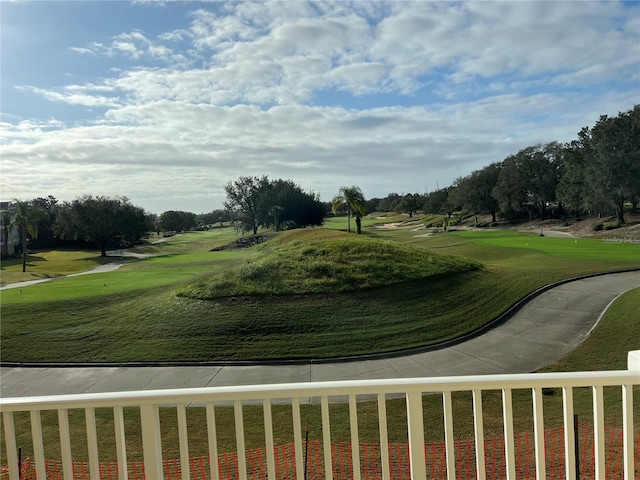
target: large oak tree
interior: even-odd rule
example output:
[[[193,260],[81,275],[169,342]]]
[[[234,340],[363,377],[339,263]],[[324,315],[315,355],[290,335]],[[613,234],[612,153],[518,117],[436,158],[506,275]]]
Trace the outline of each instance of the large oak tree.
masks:
[[[232,215],[234,220],[238,222],[239,229],[244,232],[250,232],[256,235],[261,224],[262,218],[269,208],[264,206],[260,199],[266,195],[265,191],[269,186],[269,182],[267,177],[245,176],[229,182],[224,188],[227,196],[224,206]]]
[[[503,161],[497,183],[493,193],[504,212],[512,211],[517,212],[527,211],[531,217],[536,209],[542,219],[546,218],[548,205],[556,200],[556,191],[563,173],[564,163],[563,148],[558,142],[552,142],[545,145],[539,145],[531,146],[521,150],[516,154],[510,156]]]
[[[81,240],[98,243],[102,256],[106,256],[107,245],[111,242],[119,240],[136,240],[146,234],[148,228],[144,209],[132,205],[126,197],[111,197],[84,195],[71,202],[66,202],[60,209],[56,220],[55,231],[60,238],[70,240]]]
[[[632,110],[620,113],[617,117],[602,116],[590,132],[590,145],[588,161],[589,183],[591,188],[602,192],[615,209],[618,225],[625,223],[624,214],[624,201],[636,202],[640,195],[640,105],[636,105]]]

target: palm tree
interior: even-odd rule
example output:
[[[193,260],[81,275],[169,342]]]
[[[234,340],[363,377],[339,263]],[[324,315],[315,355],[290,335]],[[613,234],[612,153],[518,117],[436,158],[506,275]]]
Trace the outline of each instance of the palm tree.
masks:
[[[38,235],[38,222],[46,216],[46,212],[39,206],[33,202],[29,201],[16,201],[9,206],[10,215],[13,219],[9,228],[17,227],[22,247],[22,259],[23,261],[22,272],[26,272],[27,240],[28,236],[35,239]]]
[[[341,187],[338,193],[334,198],[332,202],[332,211],[335,215],[340,208],[344,205],[346,207],[348,220],[348,232],[351,232],[350,225],[352,215],[355,215],[357,230],[357,234],[361,234],[361,217],[366,215],[366,202],[363,194],[360,188],[356,186],[352,186],[350,187]]]

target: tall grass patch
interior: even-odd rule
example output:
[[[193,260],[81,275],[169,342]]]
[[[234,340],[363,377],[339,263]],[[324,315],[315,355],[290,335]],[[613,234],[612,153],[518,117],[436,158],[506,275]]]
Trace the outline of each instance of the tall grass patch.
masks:
[[[242,295],[262,295],[266,294],[293,295],[316,293],[336,293],[374,288],[424,279],[435,275],[456,274],[481,268],[479,263],[459,257],[439,254],[405,245],[323,230],[288,231],[273,241],[258,247],[259,256],[250,259],[235,269],[203,276],[179,292],[181,296],[198,299],[208,299]]]

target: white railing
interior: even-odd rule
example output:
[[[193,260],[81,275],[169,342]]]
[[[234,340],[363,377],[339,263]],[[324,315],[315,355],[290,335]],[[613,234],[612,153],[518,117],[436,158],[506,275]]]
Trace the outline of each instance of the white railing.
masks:
[[[625,479],[634,479],[633,387],[640,384],[640,371],[621,371],[474,376],[385,380],[373,380],[185,389],[0,399],[0,405],[3,415],[5,446],[11,480],[18,480],[18,450],[14,420],[14,412],[30,412],[33,458],[38,479],[46,479],[41,411],[57,410],[62,468],[65,480],[72,480],[72,454],[68,412],[73,409],[85,410],[88,459],[91,480],[100,479],[95,413],[98,408],[113,409],[119,479],[127,479],[127,459],[123,407],[139,407],[145,473],[148,480],[162,479],[164,475],[159,414],[160,407],[171,406],[176,409],[182,479],[190,479],[188,433],[186,415],[187,405],[204,405],[206,411],[209,455],[211,459],[218,458],[218,449],[215,408],[230,408],[234,411],[239,480],[248,479],[242,406],[258,403],[262,405],[268,479],[276,479],[272,405],[285,402],[291,405],[295,451],[296,480],[304,480],[304,442],[300,405],[307,402],[320,403],[323,455],[325,480],[333,480],[329,404],[338,401],[348,403],[351,442],[352,448],[353,480],[361,480],[360,466],[357,401],[365,399],[377,399],[382,479],[390,479],[386,400],[401,393],[406,400],[411,479],[427,479],[424,438],[423,395],[441,395],[444,417],[444,442],[446,449],[446,477],[450,480],[457,478],[454,447],[452,393],[462,391],[471,392],[473,421],[475,433],[475,462],[477,479],[486,479],[484,445],[482,392],[501,390],[506,469],[505,478],[516,480],[512,390],[525,389],[531,391],[536,479],[546,479],[544,437],[543,388],[562,389],[563,399],[565,478],[574,479],[576,468],[573,393],[575,388],[586,387],[592,390],[593,406],[593,437],[595,460],[595,478],[605,480],[605,450],[603,389],[609,386],[620,387],[622,395],[623,469]],[[210,479],[220,479],[217,462],[211,461]],[[637,368],[638,351],[629,355],[629,368]]]

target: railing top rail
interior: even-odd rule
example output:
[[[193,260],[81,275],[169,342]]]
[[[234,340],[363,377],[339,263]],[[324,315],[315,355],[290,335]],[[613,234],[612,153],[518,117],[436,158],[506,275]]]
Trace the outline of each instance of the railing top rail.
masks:
[[[632,385],[640,385],[640,371],[616,371],[541,373],[463,376],[318,382],[259,385],[213,387],[81,394],[49,396],[0,398],[0,408],[4,411],[37,410],[67,408],[128,406],[148,404],[160,404],[222,402],[233,400],[287,399],[292,398],[309,397],[386,394],[417,392],[425,393],[447,391],[496,390],[505,388],[516,389]]]

